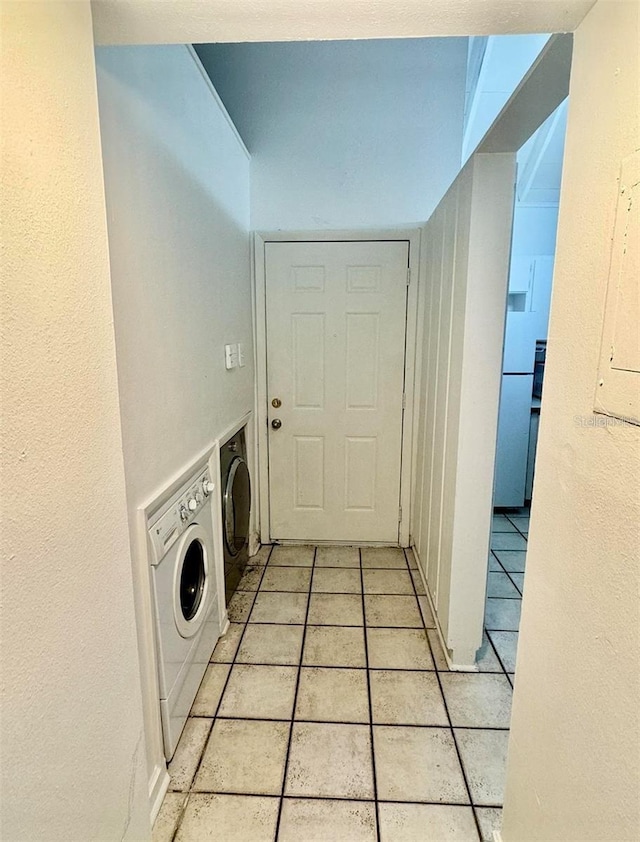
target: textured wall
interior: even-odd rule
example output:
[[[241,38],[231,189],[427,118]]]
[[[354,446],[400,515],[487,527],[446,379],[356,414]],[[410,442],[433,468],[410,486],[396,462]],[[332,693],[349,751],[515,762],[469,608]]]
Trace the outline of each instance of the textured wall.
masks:
[[[137,552],[137,510],[224,431],[252,409],[254,394],[250,278],[249,198],[249,158],[197,62],[185,46],[98,48],[97,57],[99,93],[126,482],[137,588],[136,605],[140,643],[150,784],[165,770],[158,712],[147,560]],[[224,344],[240,341],[245,345],[246,367],[227,371],[224,365]]]
[[[149,836],[149,813],[118,401],[90,10],[88,2],[4,3],[2,9],[2,105],[11,118],[3,124],[1,182],[3,228],[1,325],[3,340],[1,373],[3,450],[2,455],[2,838],[6,840],[142,840]]]
[[[256,230],[385,227],[425,221],[459,170],[467,52],[467,39],[438,39],[430,40],[218,45],[203,45],[197,50],[252,155],[251,222]]]
[[[629,842],[640,838],[638,759],[640,755],[639,590],[640,554],[640,427],[625,426],[593,427],[593,409],[620,161],[640,145],[638,105],[638,4],[634,2],[599,2],[576,31],[552,308],[514,700],[503,831],[503,842]]]

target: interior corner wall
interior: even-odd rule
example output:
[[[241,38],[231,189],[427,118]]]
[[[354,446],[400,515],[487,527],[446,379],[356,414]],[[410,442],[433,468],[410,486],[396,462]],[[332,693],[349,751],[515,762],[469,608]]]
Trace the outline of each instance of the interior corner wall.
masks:
[[[2,398],[2,714],[1,718],[2,792],[0,837],[15,842],[115,839],[137,841],[150,838],[143,724],[126,506],[90,6],[89,2],[2,3],[1,97],[3,106],[1,188],[3,242],[1,327],[3,344],[0,383]]]
[[[201,45],[196,48],[252,155],[252,225],[257,231],[362,228],[387,228],[426,220],[459,171],[466,75],[467,38]]]
[[[135,568],[139,577],[136,611],[140,641],[150,782],[164,767],[159,718],[147,561],[139,550],[137,511],[226,430],[254,407],[254,386],[249,216],[249,157],[196,60],[185,45],[98,48],[96,52],[120,400],[128,504]],[[225,370],[224,344],[244,342],[246,367]]]
[[[473,667],[482,637],[495,451],[486,444],[496,439],[509,259],[509,233],[511,229],[516,170],[514,153],[473,155],[426,224],[421,281],[421,344],[417,349],[421,359],[418,392],[418,438],[411,534],[451,662],[458,667]]]
[[[638,2],[599,1],[575,32],[553,295],[517,664],[502,834],[503,842],[631,842],[640,838],[639,764],[640,750],[640,612],[638,599],[640,568],[640,428],[593,414],[620,162],[640,146],[639,37]]]

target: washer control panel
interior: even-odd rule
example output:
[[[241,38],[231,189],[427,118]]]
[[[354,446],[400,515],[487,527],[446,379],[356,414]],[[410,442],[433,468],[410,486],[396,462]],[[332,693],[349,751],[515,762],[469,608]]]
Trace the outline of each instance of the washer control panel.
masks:
[[[173,544],[195,518],[215,489],[215,483],[211,480],[211,476],[208,468],[204,468],[199,474],[178,492],[161,515],[155,519],[150,520],[149,533],[155,552],[154,564],[159,563]]]

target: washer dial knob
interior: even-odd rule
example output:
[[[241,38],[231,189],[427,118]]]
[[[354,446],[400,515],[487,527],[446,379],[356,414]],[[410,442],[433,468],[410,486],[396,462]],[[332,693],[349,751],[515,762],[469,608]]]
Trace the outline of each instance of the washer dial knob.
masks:
[[[189,499],[187,504],[188,508],[191,512],[195,511],[197,508],[198,504],[195,498],[190,498],[192,499]]]
[[[215,487],[214,483],[208,479],[204,479],[202,485],[203,492],[207,496],[213,492]]]

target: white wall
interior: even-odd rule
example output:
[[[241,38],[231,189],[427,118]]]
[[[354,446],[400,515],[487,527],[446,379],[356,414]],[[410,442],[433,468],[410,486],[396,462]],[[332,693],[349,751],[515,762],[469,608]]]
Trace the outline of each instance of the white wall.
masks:
[[[595,427],[593,410],[620,161],[640,146],[639,118],[638,3],[600,1],[576,30],[552,307],[517,668],[502,836],[505,842],[627,842],[640,838],[639,781],[640,734],[639,545],[640,501],[640,428],[628,425]]]
[[[217,437],[253,407],[254,394],[250,278],[249,195],[249,158],[196,61],[185,46],[102,48],[97,50],[98,82],[108,220],[117,358],[129,517],[134,541],[137,508],[163,487]],[[136,608],[142,657],[150,780],[163,764],[159,728],[145,560],[134,553],[134,562],[139,576]],[[245,342],[247,366],[225,371],[224,343]]]
[[[257,230],[385,227],[426,220],[458,172],[459,166],[466,70],[467,39],[210,45],[198,47],[199,53],[252,155],[252,226]]]
[[[529,255],[553,255],[555,251],[557,230],[558,206],[533,206],[520,203],[516,203],[514,207],[514,219],[512,239],[512,253],[514,257]]]
[[[88,2],[5,3],[2,7],[2,106],[8,117],[3,125],[1,180],[3,231],[1,328],[3,340],[1,374],[3,447],[2,452],[2,821],[0,836],[5,840],[144,840],[150,835],[140,687],[126,509],[90,9]]]
[[[441,632],[452,663],[461,667],[472,667],[482,639],[493,477],[493,452],[490,444],[496,439],[505,308],[509,262],[509,242],[505,232],[510,231],[515,179],[515,154],[473,155],[448,192],[425,228],[419,310],[420,327],[418,344],[416,480],[411,529],[412,540],[432,598]]]

